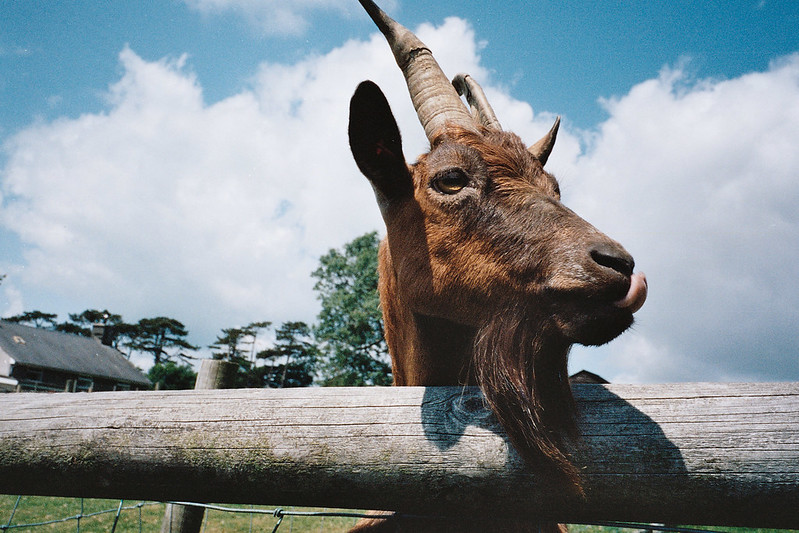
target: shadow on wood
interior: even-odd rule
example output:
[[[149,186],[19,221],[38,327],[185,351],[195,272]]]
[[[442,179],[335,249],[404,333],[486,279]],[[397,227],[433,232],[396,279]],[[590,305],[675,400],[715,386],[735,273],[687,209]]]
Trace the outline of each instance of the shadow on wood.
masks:
[[[281,390],[214,390],[56,394],[8,394],[0,396],[0,475],[5,493],[157,500],[406,510],[421,514],[441,512],[458,516],[543,517],[562,522],[609,520],[791,528],[799,525],[799,390],[799,383],[724,384],[695,383],[663,385],[575,385],[583,439],[574,445],[573,456],[582,473],[586,490],[585,498],[552,490],[553,481],[541,473],[524,467],[473,387],[316,388]]]

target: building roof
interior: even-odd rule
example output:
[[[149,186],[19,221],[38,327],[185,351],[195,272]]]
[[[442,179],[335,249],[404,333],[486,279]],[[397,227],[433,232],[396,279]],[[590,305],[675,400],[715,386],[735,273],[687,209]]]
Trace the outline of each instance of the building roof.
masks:
[[[10,356],[15,362],[26,366],[63,371],[98,378],[103,378],[149,386],[150,382],[144,374],[125,358],[123,354],[112,347],[101,344],[97,339],[66,333],[35,328],[0,320],[0,349]]]
[[[609,384],[609,381],[596,374],[586,370],[582,370],[569,377],[571,383],[586,384]]]

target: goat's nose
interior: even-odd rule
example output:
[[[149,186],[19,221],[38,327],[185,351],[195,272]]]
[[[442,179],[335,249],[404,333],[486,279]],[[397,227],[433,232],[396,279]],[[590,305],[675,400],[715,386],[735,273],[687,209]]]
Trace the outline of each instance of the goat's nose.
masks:
[[[623,249],[616,245],[608,243],[600,243],[594,245],[591,249],[590,254],[593,260],[600,265],[614,270],[628,277],[632,275],[635,263],[632,257]]]

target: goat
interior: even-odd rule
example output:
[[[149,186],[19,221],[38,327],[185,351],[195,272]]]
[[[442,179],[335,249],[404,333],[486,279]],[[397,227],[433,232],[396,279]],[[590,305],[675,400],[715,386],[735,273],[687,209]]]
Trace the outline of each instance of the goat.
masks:
[[[634,259],[621,245],[603,234],[562,204],[557,180],[543,168],[555,144],[560,118],[543,138],[528,148],[516,134],[503,131],[480,86],[468,75],[460,74],[450,83],[426,46],[413,33],[389,17],[370,0],[359,0],[385,37],[406,80],[411,99],[432,148],[412,165],[405,162],[400,132],[384,94],[372,81],[361,82],[350,101],[349,142],[355,161],[372,186],[388,232],[379,249],[379,288],[387,343],[391,357],[395,386],[478,385],[512,443],[527,463],[560,474],[566,485],[580,492],[581,480],[566,451],[567,440],[577,436],[575,406],[567,376],[567,358],[571,344],[599,345],[614,339],[633,324],[633,315],[643,304],[648,291],[645,275],[634,272]],[[380,519],[355,529],[379,530]]]

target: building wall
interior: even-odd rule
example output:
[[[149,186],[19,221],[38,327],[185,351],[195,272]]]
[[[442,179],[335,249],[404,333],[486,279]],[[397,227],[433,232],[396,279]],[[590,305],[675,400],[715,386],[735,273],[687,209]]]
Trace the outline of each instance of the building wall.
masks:
[[[4,350],[0,348],[0,376],[10,376],[13,360]]]
[[[19,391],[74,392],[91,392],[125,390],[139,390],[143,387],[124,382],[75,374],[47,369],[28,367],[18,364],[13,367],[11,376],[19,382]]]

